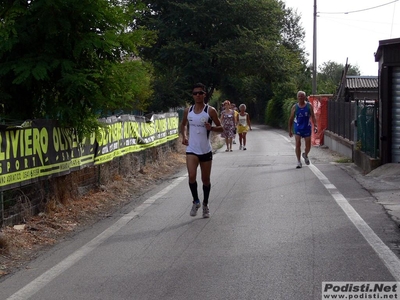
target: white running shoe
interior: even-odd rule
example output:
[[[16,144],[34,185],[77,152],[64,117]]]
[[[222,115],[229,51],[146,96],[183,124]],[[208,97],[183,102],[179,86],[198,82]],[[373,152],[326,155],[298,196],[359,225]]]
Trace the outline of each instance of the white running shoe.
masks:
[[[306,153],[302,153],[302,156],[304,160],[306,165],[309,165],[310,163],[309,158],[304,154]]]
[[[242,150],[242,145],[240,145],[239,150]]]
[[[299,161],[297,164],[296,168],[298,169],[302,168],[302,163]]]
[[[201,207],[200,201],[199,200],[195,202],[194,202],[192,206],[192,208],[190,212],[190,216],[196,216],[197,214],[198,209]]]
[[[203,218],[209,218],[210,216],[209,209],[208,205],[204,205],[203,203]]]

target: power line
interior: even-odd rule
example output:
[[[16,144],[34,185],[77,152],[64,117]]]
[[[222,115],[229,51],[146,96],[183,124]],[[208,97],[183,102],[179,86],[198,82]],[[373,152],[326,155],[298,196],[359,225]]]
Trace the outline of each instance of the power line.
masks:
[[[396,0],[394,1],[377,6],[363,9],[359,10],[344,12],[318,12],[318,14],[348,14],[361,12],[374,9],[388,5],[399,1],[400,0]]]
[[[392,20],[391,30],[390,37],[392,37],[394,23],[395,9],[394,7],[393,11]]]
[[[358,23],[378,24],[379,25],[392,25],[392,20],[381,21],[381,22],[373,20],[372,21],[369,19],[349,19],[345,17],[323,16],[323,20],[328,20],[337,22],[342,21],[344,21],[343,24],[348,24],[357,22]],[[393,24],[400,24],[399,22],[397,22]]]

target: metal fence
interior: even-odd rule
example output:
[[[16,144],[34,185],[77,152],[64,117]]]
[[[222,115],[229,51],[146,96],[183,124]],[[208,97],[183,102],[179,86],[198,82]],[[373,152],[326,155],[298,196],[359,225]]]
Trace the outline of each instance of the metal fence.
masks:
[[[374,100],[357,100],[352,102],[336,101],[328,101],[328,130],[343,138],[355,143],[357,149],[362,151],[372,158],[377,158],[379,154],[378,131],[378,103]]]
[[[356,147],[368,155],[372,158],[377,158],[379,153],[378,130],[378,102],[371,100],[357,100],[357,143]]]
[[[328,101],[328,130],[336,134],[341,137],[349,140],[355,142],[355,130],[356,110],[356,103],[354,102],[330,101]]]

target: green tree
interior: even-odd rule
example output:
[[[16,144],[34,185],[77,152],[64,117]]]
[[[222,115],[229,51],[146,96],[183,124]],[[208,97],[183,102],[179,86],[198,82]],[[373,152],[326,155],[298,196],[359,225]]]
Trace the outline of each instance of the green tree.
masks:
[[[344,65],[332,61],[328,61],[323,63],[319,68],[317,80],[317,89],[319,94],[334,94],[341,81],[343,73],[345,69]],[[358,66],[349,65],[348,72],[347,70],[347,75],[357,76],[361,75]]]
[[[240,99],[240,101],[234,100],[236,102],[246,102],[252,114],[254,119],[272,126],[280,126],[284,117],[282,109],[284,99],[295,97],[296,93],[299,89],[311,91],[311,71],[307,66],[307,61],[303,43],[305,34],[304,30],[300,25],[300,18],[294,10],[286,7],[284,3],[280,2],[281,7],[284,13],[284,17],[280,21],[280,33],[281,39],[280,43],[287,49],[285,59],[290,66],[285,72],[282,72],[282,77],[273,78],[263,76],[256,72],[252,75],[243,77],[239,75],[232,78],[225,78],[222,80],[221,87],[228,96],[229,99]],[[272,101],[271,106],[266,104]]]
[[[219,89],[229,96],[236,92],[235,98],[257,99],[257,95],[266,94],[265,87],[270,88],[272,82],[284,81],[289,77],[297,75],[302,68],[302,51],[298,44],[297,34],[303,33],[300,29],[293,32],[293,27],[297,29],[298,18],[287,19],[293,11],[286,10],[283,2],[274,0],[246,0],[224,1],[219,0],[175,1],[154,0],[149,2],[150,9],[145,18],[136,23],[136,26],[144,26],[159,33],[154,47],[144,47],[140,56],[153,62],[155,70],[155,82],[154,107],[158,109],[182,105],[190,98],[186,92],[194,82],[200,81],[207,85],[210,97],[215,89]],[[263,90],[249,90],[248,85],[257,86],[263,83]],[[233,82],[235,87],[229,92]]]
[[[108,101],[104,102],[101,109],[102,116],[106,115],[110,113],[117,114],[117,112],[123,111],[126,113],[137,114],[138,112],[147,110],[153,91],[151,88],[152,73],[152,69],[151,65],[138,59],[123,60],[123,63],[119,63],[113,64],[112,70],[107,79],[107,85],[104,94],[107,94]]]
[[[311,91],[311,70],[308,66],[307,55],[305,51],[304,44],[305,32],[302,26],[300,25],[301,19],[296,11],[281,2],[282,8],[285,14],[282,23],[281,29],[282,43],[288,51],[286,58],[291,67],[285,73],[285,77],[280,80],[276,80],[271,83],[271,95],[265,109],[265,123],[271,126],[278,127],[282,127],[286,129],[287,121],[285,106],[287,99],[296,99],[296,94],[298,90]],[[259,106],[260,109],[265,107]]]
[[[132,3],[116,0],[20,0],[18,1],[2,1],[0,8],[0,94],[4,109],[7,118],[17,119],[50,118],[59,120],[62,125],[76,128],[81,133],[93,130],[97,124],[97,118],[102,111],[136,105],[137,101],[136,96],[140,94],[140,105],[144,106],[143,99],[150,96],[142,92],[149,87],[139,83],[138,75],[148,76],[148,67],[141,63],[128,60],[138,54],[138,48],[149,44],[153,35],[148,31],[138,28],[134,31],[128,29],[133,19],[138,18],[146,7],[138,2]]]

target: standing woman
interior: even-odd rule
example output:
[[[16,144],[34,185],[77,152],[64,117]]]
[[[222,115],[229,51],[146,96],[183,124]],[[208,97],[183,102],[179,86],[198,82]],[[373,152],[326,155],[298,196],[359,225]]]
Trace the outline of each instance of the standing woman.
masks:
[[[242,103],[239,107],[239,114],[238,114],[236,122],[238,123],[238,127],[239,141],[240,145],[239,150],[247,150],[246,147],[246,137],[248,130],[252,130],[250,120],[249,114],[246,111],[246,105]]]
[[[231,103],[231,108],[234,112],[234,117],[236,126],[234,130],[233,144],[236,144],[235,137],[236,139],[237,128],[236,128],[238,123],[237,122],[237,116],[239,113],[238,109],[234,103]]]
[[[221,113],[221,121],[223,128],[224,131],[221,133],[221,137],[225,139],[226,147],[227,147],[226,152],[232,152],[232,147],[233,139],[235,135],[234,130],[235,132],[236,123],[234,111],[231,108],[231,104],[229,100],[225,100],[223,103],[224,107],[223,111]]]

